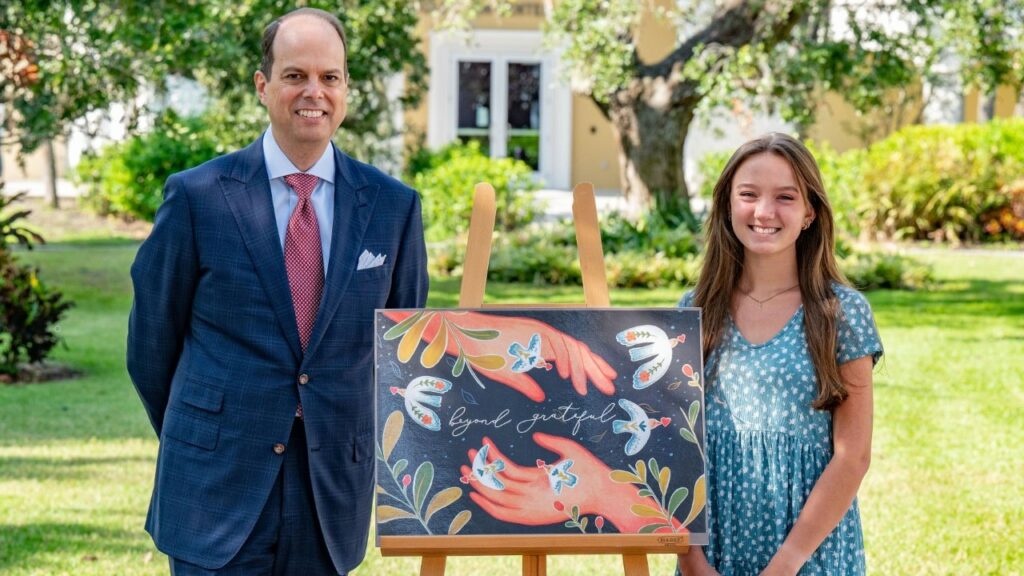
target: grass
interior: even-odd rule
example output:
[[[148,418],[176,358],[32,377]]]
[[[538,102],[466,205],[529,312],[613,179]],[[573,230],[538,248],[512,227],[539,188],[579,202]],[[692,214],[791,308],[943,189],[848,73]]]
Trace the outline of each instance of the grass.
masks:
[[[1024,400],[1024,258],[1019,253],[963,254],[944,252],[921,256],[934,262],[941,284],[929,293],[876,292],[869,294],[888,354],[876,373],[875,459],[860,493],[869,566],[877,574],[1024,574],[1024,445],[1019,439]],[[122,364],[131,287],[127,272],[137,247],[135,243],[95,240],[53,244],[19,256],[42,267],[43,280],[64,290],[77,304],[59,328],[69,344],[55,358],[84,370],[84,379],[38,385],[0,387],[0,574],[21,575],[167,574],[167,563],[142,529],[153,477],[157,443]],[[581,301],[581,289],[494,285],[488,288],[488,302]],[[621,562],[614,556],[548,558],[550,575],[621,574]],[[613,304],[621,306],[673,306],[678,290],[613,291]],[[412,574],[418,569],[415,558],[383,558],[373,548],[356,574]],[[434,281],[430,305],[453,306],[457,300],[458,281]],[[479,574],[483,559],[451,558],[448,574]],[[519,574],[518,558],[488,558],[488,574]],[[671,556],[650,556],[653,574],[670,574]]]

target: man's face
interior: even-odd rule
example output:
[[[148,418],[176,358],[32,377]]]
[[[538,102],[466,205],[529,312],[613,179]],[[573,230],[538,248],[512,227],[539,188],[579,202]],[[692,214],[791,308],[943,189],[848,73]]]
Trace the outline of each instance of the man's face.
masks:
[[[269,79],[257,70],[254,79],[260,101],[267,107],[275,139],[285,152],[322,151],[344,119],[347,109],[347,84],[344,46],[336,30],[327,22],[312,16],[295,16],[284,21],[278,30],[273,43],[273,63]]]

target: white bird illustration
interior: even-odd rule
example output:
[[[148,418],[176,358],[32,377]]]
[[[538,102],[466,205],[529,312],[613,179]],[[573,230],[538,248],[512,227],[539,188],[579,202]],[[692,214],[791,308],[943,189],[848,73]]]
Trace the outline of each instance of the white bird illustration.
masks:
[[[404,397],[404,404],[406,412],[421,426],[432,431],[439,431],[441,423],[433,409],[427,408],[424,404],[439,408],[442,400],[441,395],[449,391],[452,386],[451,382],[443,379],[430,376],[420,376],[411,381],[404,389],[394,386],[389,389],[392,394]]]
[[[633,376],[633,388],[638,390],[649,387],[664,376],[670,366],[672,358],[672,348],[685,341],[685,333],[670,339],[662,329],[652,325],[639,325],[623,331],[616,335],[616,341],[625,346],[645,345],[629,349],[630,359],[635,362],[653,357],[650,361],[643,364],[636,370]]]

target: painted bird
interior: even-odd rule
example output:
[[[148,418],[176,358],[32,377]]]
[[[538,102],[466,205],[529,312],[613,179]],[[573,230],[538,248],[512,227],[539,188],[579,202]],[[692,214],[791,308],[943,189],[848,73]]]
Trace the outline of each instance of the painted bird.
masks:
[[[616,420],[612,422],[612,429],[614,433],[629,433],[630,437],[625,446],[625,454],[629,456],[635,455],[644,447],[648,440],[652,430],[660,426],[666,428],[672,421],[667,416],[660,419],[649,418],[645,411],[638,405],[626,399],[619,399],[618,405],[625,410],[629,416],[631,420]]]
[[[650,361],[643,364],[636,370],[633,376],[633,388],[638,390],[649,387],[663,377],[667,372],[672,360],[672,349],[679,344],[685,342],[686,337],[684,333],[674,338],[669,338],[663,330],[653,325],[639,325],[620,332],[616,336],[616,341],[625,346],[645,345],[629,349],[630,359],[635,362],[653,357]]]
[[[503,482],[497,477],[497,473],[505,470],[505,464],[503,460],[499,458],[488,464],[486,461],[489,448],[485,443],[478,451],[473,461],[472,469],[472,473],[460,477],[460,482],[464,484],[468,484],[472,481],[478,481],[489,488],[500,491],[505,489]]]
[[[411,381],[404,389],[394,386],[389,387],[391,394],[403,396],[405,409],[409,416],[422,427],[432,431],[439,431],[441,423],[435,412],[423,404],[439,408],[442,400],[441,395],[449,391],[452,386],[451,382],[443,379],[430,376],[420,376]]]
[[[573,488],[578,483],[578,476],[568,471],[573,465],[573,460],[567,459],[552,465],[546,464],[543,460],[537,459],[536,466],[541,469],[545,470],[551,487],[555,494],[559,495],[563,487]]]
[[[552,365],[545,360],[541,354],[541,338],[538,333],[534,333],[531,337],[526,348],[517,342],[513,342],[508,349],[508,354],[515,359],[511,367],[512,371],[520,373],[526,372],[534,368],[542,368],[546,370],[551,370]]]

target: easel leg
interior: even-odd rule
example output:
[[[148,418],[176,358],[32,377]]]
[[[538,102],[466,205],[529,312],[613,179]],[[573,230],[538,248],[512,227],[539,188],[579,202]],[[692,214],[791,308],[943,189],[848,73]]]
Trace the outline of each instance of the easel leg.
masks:
[[[445,572],[446,556],[423,556],[421,562],[420,576],[443,576]]]
[[[546,555],[524,555],[522,558],[522,572],[523,576],[546,576]]]
[[[647,556],[644,554],[627,554],[623,556],[624,572],[625,576],[649,576],[649,570]]]

